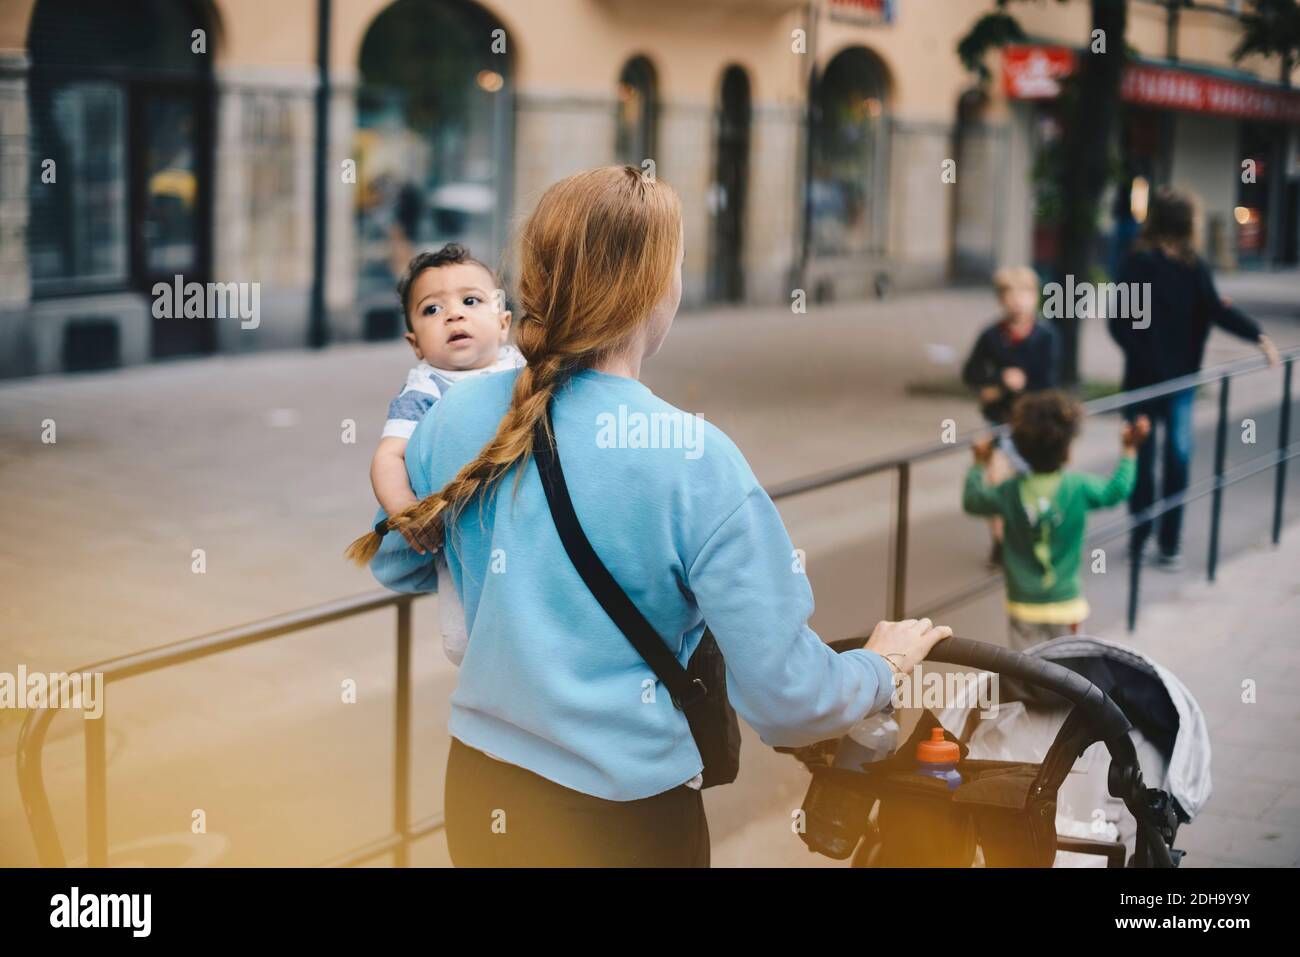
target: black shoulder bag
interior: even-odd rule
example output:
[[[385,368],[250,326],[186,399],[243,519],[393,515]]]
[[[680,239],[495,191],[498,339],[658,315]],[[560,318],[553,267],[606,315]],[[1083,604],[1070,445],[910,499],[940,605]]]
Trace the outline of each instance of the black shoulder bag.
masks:
[[[562,470],[557,447],[551,442],[548,413],[534,428],[533,452],[550,511],[567,555],[592,594],[667,689],[675,706],[684,712],[704,765],[703,788],[734,782],[738,774],[741,738],[737,716],[727,699],[724,659],[715,639],[707,628],[686,669],[671,654],[667,645],[626,594],[597,555],[577,519]]]

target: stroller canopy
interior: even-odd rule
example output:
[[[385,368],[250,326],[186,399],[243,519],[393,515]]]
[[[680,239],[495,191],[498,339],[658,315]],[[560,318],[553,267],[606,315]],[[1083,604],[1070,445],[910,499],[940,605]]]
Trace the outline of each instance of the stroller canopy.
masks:
[[[1115,701],[1136,729],[1161,752],[1167,765],[1165,780],[1147,782],[1168,791],[1190,822],[1200,812],[1211,794],[1210,743],[1204,714],[1192,694],[1172,672],[1131,647],[1089,636],[1071,636],[1056,639],[1027,649],[1026,654],[1049,660],[1082,674]]]

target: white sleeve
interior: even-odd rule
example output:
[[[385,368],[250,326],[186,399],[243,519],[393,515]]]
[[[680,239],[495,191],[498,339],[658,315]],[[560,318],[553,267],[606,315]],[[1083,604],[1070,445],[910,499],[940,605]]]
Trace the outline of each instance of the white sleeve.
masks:
[[[395,437],[409,440],[419,423],[419,420],[403,419],[387,419],[381,433],[381,437]]]
[[[464,611],[454,584],[451,579],[443,551],[438,551],[435,562],[439,585],[438,595],[440,627],[443,643],[444,651],[448,659],[458,666],[461,664],[468,644],[468,638]]]

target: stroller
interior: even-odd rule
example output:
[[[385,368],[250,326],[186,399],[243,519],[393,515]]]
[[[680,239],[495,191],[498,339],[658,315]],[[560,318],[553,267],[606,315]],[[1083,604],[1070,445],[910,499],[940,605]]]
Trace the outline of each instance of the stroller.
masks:
[[[838,741],[778,750],[795,755],[814,775],[804,802],[802,839],[812,850],[859,867],[1082,866],[1177,867],[1184,853],[1173,848],[1179,825],[1190,823],[1210,796],[1209,745],[1204,717],[1194,698],[1174,675],[1135,650],[1097,638],[1072,636],[1044,643],[1024,653],[955,637],[938,643],[926,660],[976,669],[982,692],[995,687],[1000,706],[985,717],[973,700],[924,711],[910,738],[889,757],[856,770],[833,765]],[[959,748],[960,786],[915,773],[916,745],[939,735]],[[864,638],[833,643],[837,652],[863,646]]]

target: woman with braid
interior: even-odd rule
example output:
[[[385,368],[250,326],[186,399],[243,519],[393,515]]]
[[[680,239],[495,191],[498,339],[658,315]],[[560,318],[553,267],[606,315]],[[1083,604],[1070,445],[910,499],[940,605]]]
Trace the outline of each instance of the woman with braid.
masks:
[[[727,695],[737,711],[769,746],[799,746],[836,737],[889,702],[896,675],[908,673],[949,630],[927,620],[878,624],[865,648],[837,655],[807,626],[813,595],[779,515],[734,443],[708,423],[690,448],[639,440],[631,423],[681,420],[685,416],[639,382],[642,362],[660,349],[679,306],[683,249],[680,203],[672,188],[632,167],[607,167],[579,173],[548,188],[521,232],[516,344],[528,364],[517,370],[463,380],[437,403],[414,430],[404,455],[411,487],[419,498],[351,548],[387,587],[410,593],[453,587],[462,599],[469,636],[450,710],[451,743],[445,782],[445,814],[449,851],[456,866],[708,866],[710,842],[699,788],[702,762],[684,714],[587,588],[560,541],[532,456],[533,429],[548,413],[579,523],[599,558],[684,666],[698,645],[707,622],[727,662]],[[412,547],[406,535],[441,545],[451,580],[439,582],[433,560]]]

